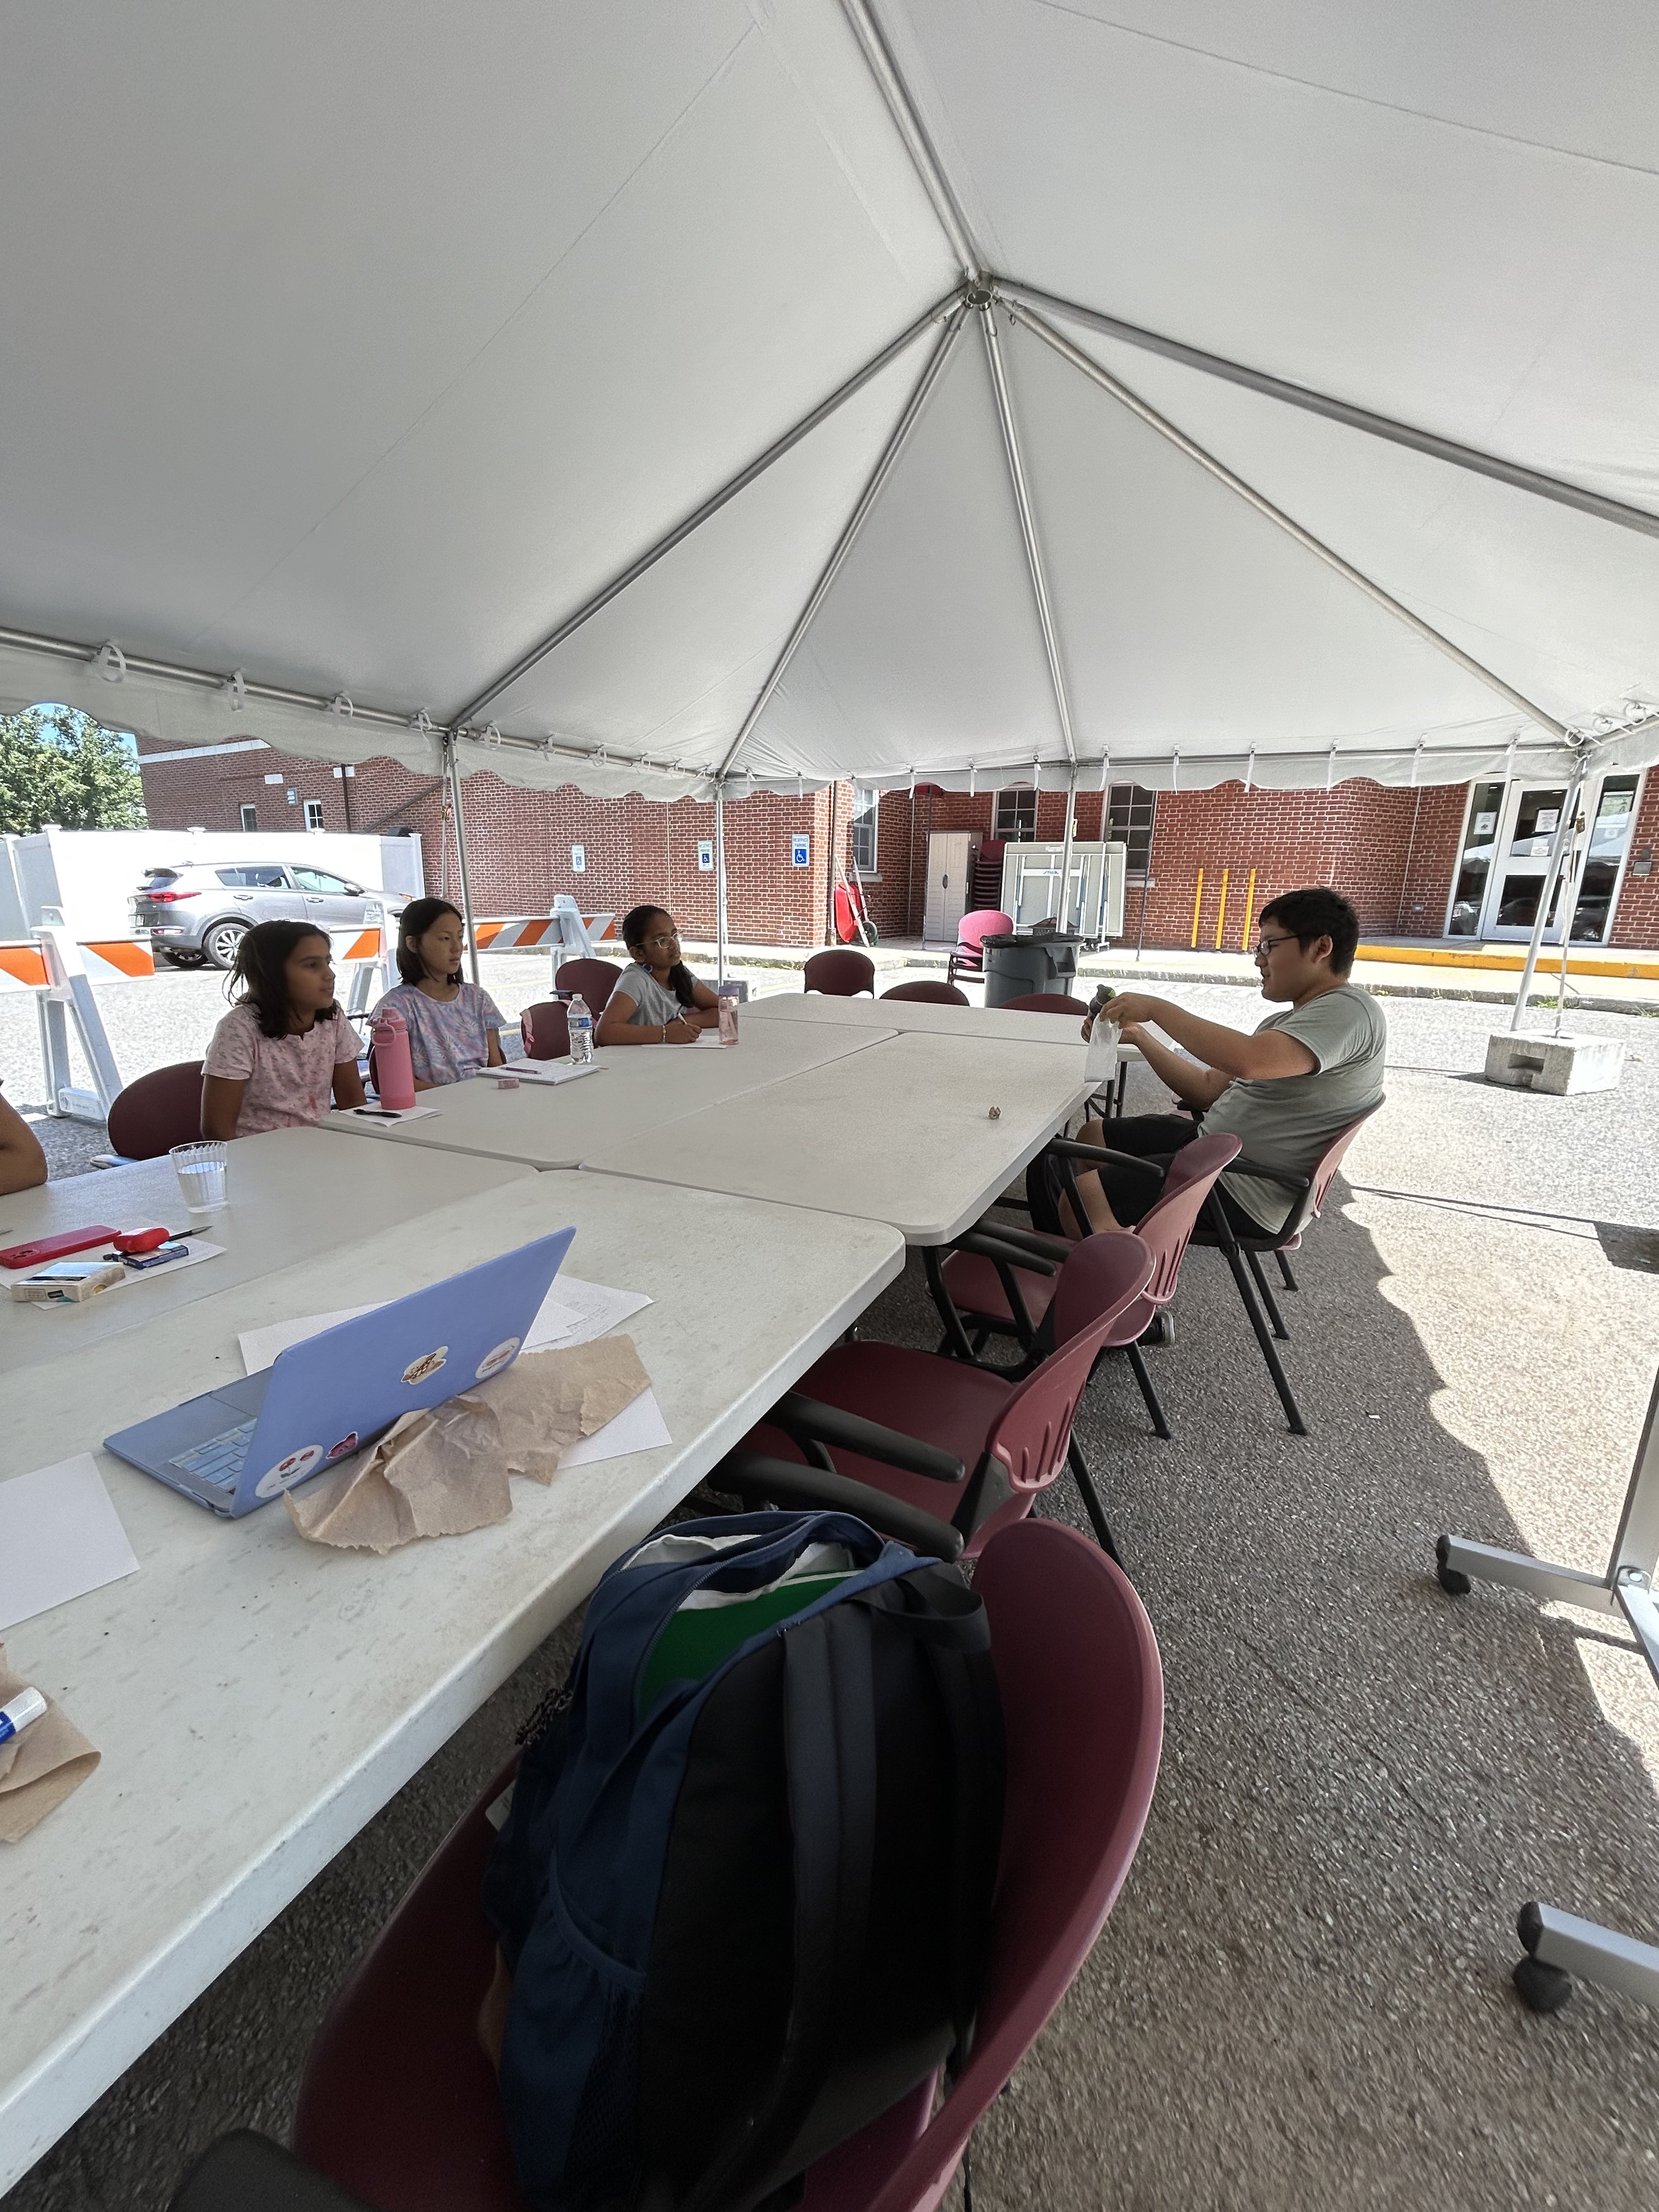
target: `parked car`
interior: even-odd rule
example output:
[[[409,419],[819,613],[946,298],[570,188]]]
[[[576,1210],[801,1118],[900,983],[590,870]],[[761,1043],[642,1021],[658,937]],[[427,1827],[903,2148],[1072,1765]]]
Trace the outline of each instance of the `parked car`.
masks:
[[[243,934],[257,922],[282,919],[310,921],[326,932],[363,926],[371,901],[379,904],[391,922],[410,902],[405,895],[370,889],[314,866],[266,863],[191,863],[173,866],[155,866],[129,902],[133,933],[149,933],[155,951],[179,966],[232,967]]]

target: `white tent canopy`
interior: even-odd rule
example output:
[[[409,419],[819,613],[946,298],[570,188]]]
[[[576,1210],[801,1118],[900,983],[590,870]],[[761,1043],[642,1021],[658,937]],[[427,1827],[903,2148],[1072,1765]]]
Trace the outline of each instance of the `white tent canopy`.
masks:
[[[1,89],[0,707],[64,697],[125,728],[190,744],[251,733],[298,755],[491,768],[514,782],[675,796],[824,781],[1327,785],[1353,774],[1405,783],[1659,757],[1659,52],[1633,0],[1374,0],[1342,10],[1292,0],[611,0],[602,9],[507,0],[463,11],[438,0],[69,2],[11,10]]]

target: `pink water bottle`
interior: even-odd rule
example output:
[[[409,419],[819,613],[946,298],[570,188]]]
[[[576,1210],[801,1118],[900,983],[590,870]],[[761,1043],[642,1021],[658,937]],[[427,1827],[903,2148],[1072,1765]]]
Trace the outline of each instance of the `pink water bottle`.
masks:
[[[407,1022],[398,1008],[386,1006],[377,1014],[371,1025],[376,1088],[381,1104],[389,1110],[399,1111],[412,1109],[416,1103]]]

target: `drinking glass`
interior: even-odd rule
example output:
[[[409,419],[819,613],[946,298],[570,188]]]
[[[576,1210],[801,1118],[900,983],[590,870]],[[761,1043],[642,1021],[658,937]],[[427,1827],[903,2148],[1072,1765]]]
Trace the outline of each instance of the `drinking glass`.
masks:
[[[171,1156],[185,1207],[193,1220],[206,1220],[223,1208],[228,1200],[226,1188],[228,1143],[221,1139],[180,1144],[171,1148]]]

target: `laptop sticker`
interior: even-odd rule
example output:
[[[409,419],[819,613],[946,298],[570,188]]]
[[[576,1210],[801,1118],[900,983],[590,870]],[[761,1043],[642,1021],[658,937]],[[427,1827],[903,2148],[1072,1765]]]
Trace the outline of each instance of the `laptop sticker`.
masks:
[[[325,1448],[319,1443],[312,1443],[289,1454],[268,1470],[257,1485],[255,1494],[263,1499],[273,1498],[308,1475],[325,1458]]]
[[[403,1371],[401,1380],[407,1385],[415,1386],[439,1371],[447,1363],[448,1346],[444,1345],[411,1363]]]
[[[488,1379],[508,1364],[519,1350],[522,1340],[519,1336],[507,1340],[487,1353],[475,1370],[475,1379],[478,1381]]]
[[[358,1449],[360,1440],[357,1431],[352,1431],[329,1449],[325,1457],[331,1463],[351,1454]]]

